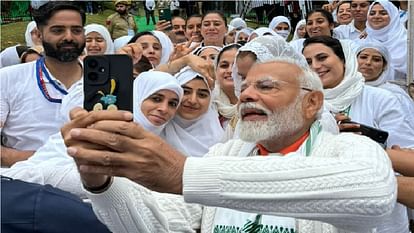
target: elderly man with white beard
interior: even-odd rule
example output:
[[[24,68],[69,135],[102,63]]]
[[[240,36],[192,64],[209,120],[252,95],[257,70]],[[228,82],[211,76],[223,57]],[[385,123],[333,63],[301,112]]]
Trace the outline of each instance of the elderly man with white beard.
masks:
[[[131,113],[115,111],[86,112],[80,109],[72,111],[73,120],[62,129],[69,154],[74,157],[81,175],[82,181],[98,217],[112,232],[197,232],[247,232],[372,232],[375,226],[390,215],[396,202],[396,181],[387,154],[378,144],[365,137],[350,133],[335,135],[323,130],[318,119],[323,101],[322,86],[317,74],[287,57],[252,66],[242,84],[238,111],[240,115],[240,139],[213,146],[203,158],[185,157],[160,138],[146,131],[132,121]]]

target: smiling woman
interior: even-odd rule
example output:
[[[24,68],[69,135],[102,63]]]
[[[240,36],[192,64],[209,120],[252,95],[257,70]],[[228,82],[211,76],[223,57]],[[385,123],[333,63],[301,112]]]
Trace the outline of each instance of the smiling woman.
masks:
[[[86,54],[88,55],[92,55],[113,54],[114,52],[114,45],[109,33],[109,31],[104,26],[97,24],[90,24],[86,26],[85,25],[86,47],[85,45]]]
[[[201,75],[187,67],[175,76],[184,90],[184,96],[176,115],[166,126],[164,132],[161,136],[170,144],[183,153],[188,156],[194,156],[199,157],[208,152],[209,147],[220,141],[223,136],[223,130],[221,127],[218,117],[217,111],[212,108],[212,100],[210,91],[206,79]]]
[[[369,7],[366,31],[368,35],[366,39],[367,42],[375,42],[384,45],[391,52],[390,66],[396,70],[395,77],[396,79],[405,78],[407,74],[407,30],[400,21],[398,10],[391,2],[383,0],[377,0]]]
[[[170,74],[158,71],[142,72],[134,81],[134,107],[133,111],[134,115],[134,121],[142,125],[145,129],[157,134],[161,134],[160,133],[168,122],[175,114],[178,106],[183,96],[183,91],[177,80],[172,76]]]
[[[202,37],[203,35],[204,41],[204,45],[210,45],[222,47],[224,44],[224,40],[227,30],[227,24],[226,19],[221,11],[212,11],[205,14],[202,19],[201,32]]]

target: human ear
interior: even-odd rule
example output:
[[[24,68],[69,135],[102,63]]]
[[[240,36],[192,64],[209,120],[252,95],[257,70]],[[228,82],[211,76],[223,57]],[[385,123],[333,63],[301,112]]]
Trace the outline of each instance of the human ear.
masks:
[[[311,91],[304,96],[302,104],[303,114],[305,119],[315,119],[316,116],[319,111],[322,107],[323,103],[323,98],[324,100],[323,93],[320,91]]]

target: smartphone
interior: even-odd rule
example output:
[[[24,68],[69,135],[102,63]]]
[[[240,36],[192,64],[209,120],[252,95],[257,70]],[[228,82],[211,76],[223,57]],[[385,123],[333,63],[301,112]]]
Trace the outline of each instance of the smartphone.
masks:
[[[342,121],[341,123],[359,124],[360,126],[360,128],[355,128],[342,130],[341,132],[361,132],[361,134],[366,136],[379,143],[383,145],[384,146],[386,145],[386,141],[388,137],[388,132],[372,127],[366,125],[351,121]]]
[[[89,111],[94,110],[99,110],[114,109],[132,111],[133,103],[133,70],[132,59],[127,55],[99,55],[97,56],[86,56],[84,60],[84,108]]]
[[[159,16],[159,20],[163,20],[170,21],[171,19],[171,13],[170,9],[166,8],[164,9],[160,9],[158,10]]]

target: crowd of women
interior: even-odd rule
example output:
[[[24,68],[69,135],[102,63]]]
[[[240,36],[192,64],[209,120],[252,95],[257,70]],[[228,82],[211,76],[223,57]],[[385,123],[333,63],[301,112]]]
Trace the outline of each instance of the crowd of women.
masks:
[[[387,0],[367,1],[342,1],[337,7],[337,19],[326,9],[313,9],[293,28],[288,18],[284,16],[274,17],[268,27],[250,28],[243,19],[237,18],[228,23],[222,12],[212,11],[202,15],[193,15],[186,19],[186,36],[188,41],[180,44],[174,44],[166,32],[156,30],[143,32],[112,41],[109,33],[105,26],[97,24],[86,25],[84,30],[86,42],[84,56],[91,55],[113,54],[117,52],[131,54],[133,44],[141,45],[143,57],[134,64],[134,120],[147,130],[162,137],[169,143],[188,156],[203,156],[215,144],[238,137],[238,123],[237,104],[242,82],[253,64],[276,59],[275,48],[266,38],[272,37],[288,41],[291,47],[286,53],[293,57],[303,55],[304,67],[309,67],[319,75],[323,85],[325,102],[322,116],[323,126],[334,132],[356,129],[362,124],[386,131],[390,134],[385,144],[388,149],[395,145],[403,148],[414,148],[414,102],[406,88],[398,85],[398,81],[407,79],[407,30],[400,18],[398,8]],[[58,187],[65,173],[48,172],[52,166],[63,162],[51,159],[59,154],[63,160],[72,160],[67,156],[62,136],[58,133],[50,138],[29,160],[16,163],[5,174],[18,178],[33,179],[33,173],[39,172],[51,182]],[[26,33],[26,42],[30,49],[20,54],[16,46],[2,52],[2,66],[33,61],[42,56],[41,43],[35,24],[29,23]],[[68,119],[70,110],[76,106],[82,106],[82,87],[63,98],[61,113]],[[365,25],[356,38],[345,32],[347,26],[354,25],[357,9],[365,7]],[[391,232],[405,232],[406,223],[385,222],[383,227]],[[398,216],[407,219],[405,207],[397,208]],[[66,189],[73,190],[68,183]],[[83,193],[76,189],[73,193]],[[34,167],[39,169],[28,170]]]

